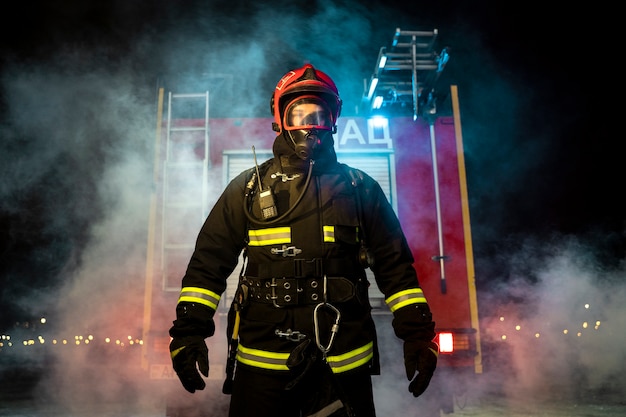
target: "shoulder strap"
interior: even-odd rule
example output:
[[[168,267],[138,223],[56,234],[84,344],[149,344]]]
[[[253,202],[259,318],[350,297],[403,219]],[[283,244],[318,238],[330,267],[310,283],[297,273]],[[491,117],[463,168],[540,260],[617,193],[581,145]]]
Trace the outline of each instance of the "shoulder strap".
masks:
[[[373,259],[367,246],[368,241],[362,219],[363,219],[362,196],[362,186],[364,178],[362,171],[342,163],[339,164],[350,181],[351,185],[355,188],[355,192],[357,208],[357,217],[359,225],[359,233],[361,244],[359,255],[359,261],[364,268],[371,267],[373,264]]]

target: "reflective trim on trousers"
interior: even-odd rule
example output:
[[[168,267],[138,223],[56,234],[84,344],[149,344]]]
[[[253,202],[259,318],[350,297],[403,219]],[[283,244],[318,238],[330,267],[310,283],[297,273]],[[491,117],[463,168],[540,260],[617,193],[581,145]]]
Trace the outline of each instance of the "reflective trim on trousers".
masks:
[[[280,371],[288,371],[287,363],[290,353],[265,351],[246,347],[239,344],[237,355],[237,360],[242,363],[251,366],[264,369]],[[332,370],[336,374],[355,369],[368,363],[373,357],[373,342],[370,342],[363,346],[348,352],[338,355],[331,355],[327,357],[327,361]]]
[[[337,374],[360,367],[370,362],[373,357],[373,342],[369,342],[368,344],[341,355],[332,356],[327,356],[327,361],[332,369],[333,373]]]

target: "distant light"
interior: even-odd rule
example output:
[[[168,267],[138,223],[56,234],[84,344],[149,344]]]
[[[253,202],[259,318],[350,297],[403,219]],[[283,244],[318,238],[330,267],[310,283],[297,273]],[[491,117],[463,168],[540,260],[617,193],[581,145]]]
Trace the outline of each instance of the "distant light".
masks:
[[[504,317],[502,316],[501,315],[499,319],[501,322],[504,321]]]
[[[591,306],[587,303],[587,305],[586,303],[584,307],[586,308],[584,309],[589,309],[590,307]]]
[[[516,325],[515,328],[518,332],[521,328],[521,326],[520,325]]]
[[[535,338],[539,338],[540,337],[540,333],[535,333]]]
[[[395,34],[394,33],[394,38],[392,42],[392,45],[393,47],[397,46],[398,42],[398,38],[400,35],[400,28],[397,28]]]
[[[566,329],[564,329],[563,332],[564,334],[568,334],[570,332]]]
[[[439,333],[439,351],[442,353],[452,353],[454,350],[453,341],[453,337],[452,333],[446,332],[444,333]]]
[[[376,88],[379,80],[377,77],[373,77],[371,81],[371,82],[368,94],[368,99],[371,99]]]
[[[376,96],[373,103],[372,108],[375,109],[380,109],[382,106],[383,101],[383,97],[381,96]]]
[[[45,324],[46,322],[47,321],[45,317],[42,317],[40,320],[41,324]]]
[[[375,128],[382,129],[386,128],[388,125],[388,119],[385,117],[378,115],[371,117],[368,122],[369,123]]]
[[[506,335],[502,335],[501,338],[502,340],[506,340],[507,338],[507,336]]]
[[[583,322],[582,327],[586,329],[588,327],[588,323],[587,322]]]

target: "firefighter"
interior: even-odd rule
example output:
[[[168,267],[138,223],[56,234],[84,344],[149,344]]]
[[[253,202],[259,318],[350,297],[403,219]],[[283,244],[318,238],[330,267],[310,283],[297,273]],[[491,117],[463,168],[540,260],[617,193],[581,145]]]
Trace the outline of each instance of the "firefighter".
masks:
[[[378,183],[366,173],[337,162],[333,139],[342,103],[336,85],[327,74],[308,64],[285,74],[277,84],[270,102],[275,136],[272,158],[252,167],[232,180],[214,206],[199,233],[195,249],[183,278],[174,321],[170,330],[173,367],[186,390],[192,393],[204,389],[209,367],[206,339],[215,333],[214,316],[228,277],[244,257],[237,292],[229,313],[228,337],[233,342],[223,392],[230,395],[229,417],[375,416],[371,376],[379,373],[378,344],[368,296],[368,281],[365,270],[370,268],[393,316],[392,325],[395,333],[404,343],[404,362],[410,391],[416,398],[425,391],[435,370],[438,351],[431,312],[418,282],[411,253],[397,217]]]

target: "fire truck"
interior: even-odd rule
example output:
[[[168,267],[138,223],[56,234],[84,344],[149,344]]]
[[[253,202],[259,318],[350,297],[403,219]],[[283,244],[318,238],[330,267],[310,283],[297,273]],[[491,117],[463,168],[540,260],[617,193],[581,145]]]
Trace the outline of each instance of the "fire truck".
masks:
[[[373,378],[379,415],[393,415],[393,410],[384,408],[406,401],[402,415],[437,416],[455,411],[454,399],[463,394],[482,369],[480,335],[459,101],[457,85],[434,89],[449,58],[447,48],[435,52],[437,31],[408,31],[396,29],[390,46],[380,49],[372,76],[366,80],[359,115],[340,117],[334,140],[339,161],[365,171],[378,181],[398,215],[413,253],[418,277],[436,321],[437,342],[440,348],[438,368],[427,392],[416,401],[410,394],[403,367],[401,343],[391,331],[391,315],[371,276],[370,299],[378,328],[381,350],[381,375]],[[216,318],[216,335],[207,339],[210,355],[210,372],[206,389],[192,395],[184,391],[171,367],[168,330],[171,325],[183,275],[193,249],[198,231],[222,190],[233,177],[255,164],[252,145],[260,162],[270,157],[275,134],[271,128],[272,118],[212,117],[209,111],[210,91],[195,93],[168,91],[162,86],[158,91],[153,193],[150,207],[145,284],[142,366],[166,399],[168,416],[218,416],[227,406],[229,397],[221,393],[227,355],[226,315],[236,287],[240,268],[236,268],[222,297]]]

